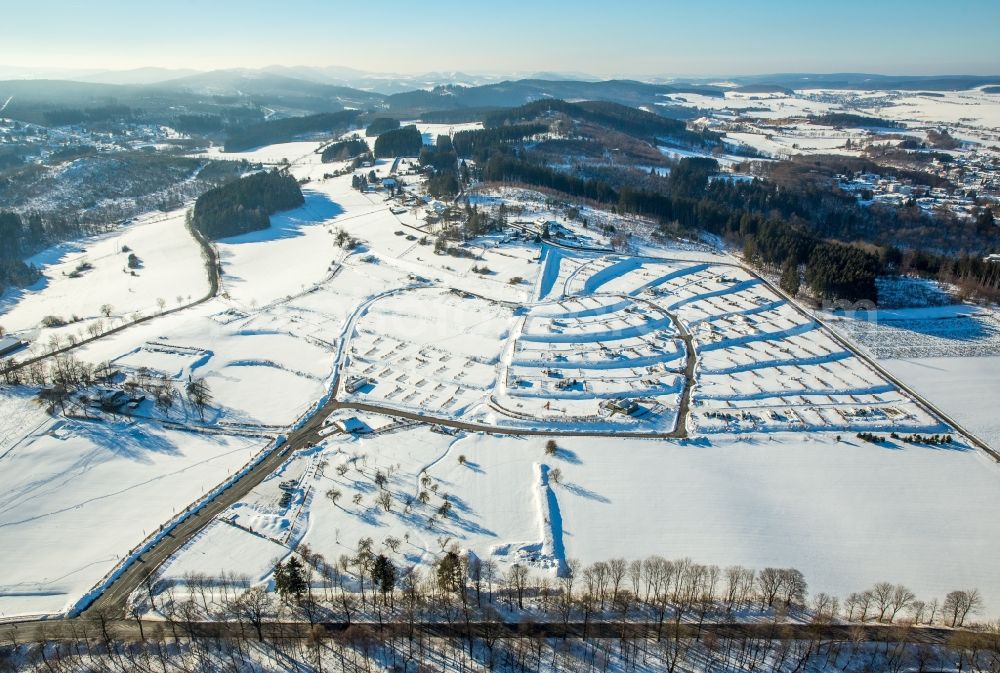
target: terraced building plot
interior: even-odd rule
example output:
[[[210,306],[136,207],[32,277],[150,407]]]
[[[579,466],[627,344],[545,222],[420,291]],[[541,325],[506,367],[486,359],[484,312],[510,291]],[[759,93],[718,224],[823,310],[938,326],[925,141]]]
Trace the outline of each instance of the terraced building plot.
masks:
[[[627,426],[648,432],[669,432],[673,430],[685,385],[684,373],[690,356],[672,317],[656,306],[624,296],[577,296],[558,302],[544,302],[531,307],[515,328],[515,336],[505,358],[502,384],[493,400],[495,410],[523,419],[543,420],[547,423],[578,424],[590,428]]]
[[[543,244],[534,301],[518,305],[482,298],[460,290],[412,289],[375,301],[355,323],[340,374],[340,399],[382,412],[407,411],[428,417],[520,431],[560,433],[603,433],[623,431],[646,437],[686,437],[693,434],[820,430],[924,433],[947,432],[949,428],[761,279],[740,266],[721,262],[665,259],[584,251]]]
[[[512,310],[502,305],[438,289],[426,289],[406,292],[377,301],[357,321],[348,342],[341,373],[341,399],[398,409],[420,411],[432,416],[463,418],[486,402],[495,384],[500,353],[510,325]]]
[[[48,559],[35,570],[13,553],[1,561],[11,577],[0,586],[0,609],[8,614],[56,613],[77,604],[106,573],[137,554],[134,546],[164,522],[180,521],[156,558],[157,600],[255,585],[271,588],[275,561],[309,548],[332,560],[355,555],[363,539],[402,567],[428,572],[452,545],[509,571],[515,563],[549,579],[565,574],[570,563],[658,554],[705,563],[800,568],[810,579],[810,591],[853,592],[890,577],[933,599],[956,587],[981,587],[991,606],[1000,604],[991,563],[997,548],[990,518],[966,514],[996,510],[997,474],[988,456],[923,402],[758,276],[727,255],[686,245],[616,252],[571,221],[574,238],[508,230],[455,244],[456,254],[435,254],[433,226],[406,237],[424,222],[350,186],[351,174],[326,178],[328,168],[312,153],[290,170],[339,207],[284,219],[275,236],[224,244],[222,294],[195,308],[163,316],[85,345],[78,355],[94,365],[109,361],[147,396],[113,415],[54,420],[26,396],[3,400],[19,428],[2,426],[5,462],[32,461],[33,469],[4,471],[12,494],[1,528],[36,545]],[[216,493],[210,525],[201,526],[183,509],[206,493]],[[543,198],[528,209],[521,190],[510,204],[533,221],[556,218]],[[71,518],[82,553],[72,554],[52,531]],[[186,392],[195,378],[207,383],[212,400],[201,408]],[[145,505],[151,516],[122,524],[113,516]],[[927,433],[954,436],[934,444],[897,436]],[[67,461],[67,468],[49,477],[33,468]],[[132,600],[144,611],[145,587],[136,582]],[[337,244],[340,229],[358,242],[349,250]],[[161,408],[155,389],[173,391],[171,404]],[[182,483],[173,494],[160,494],[153,486]],[[272,288],[269,276],[294,273]],[[947,561],[956,565],[945,579],[939,569]],[[121,525],[102,537],[107,520]],[[113,556],[94,552],[111,543]],[[73,582],[51,580],[75,572]]]
[[[657,260],[603,257],[585,263],[567,285],[591,300],[615,292],[617,306],[634,307],[628,301],[644,301],[642,308],[632,308],[631,318],[640,313],[648,328],[654,328],[662,338],[670,334],[658,323],[666,315],[691,337],[696,361],[689,430],[701,433],[796,430],[944,432],[946,427],[833,337],[815,321],[784,300],[762,280],[739,267],[722,264],[661,262]],[[651,333],[625,319],[607,323],[610,331],[631,338],[637,331]],[[601,343],[607,349],[614,342],[608,334]],[[660,364],[668,368],[672,362],[665,358]]]

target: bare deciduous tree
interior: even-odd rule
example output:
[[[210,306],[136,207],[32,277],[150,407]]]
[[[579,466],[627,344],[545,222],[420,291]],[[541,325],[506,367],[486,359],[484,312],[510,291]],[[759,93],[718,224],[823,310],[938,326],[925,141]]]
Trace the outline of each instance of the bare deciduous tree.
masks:
[[[202,421],[204,421],[204,415],[205,409],[212,400],[212,394],[206,381],[202,378],[194,378],[188,382],[185,389],[188,399],[196,408]]]
[[[959,590],[949,592],[945,598],[941,608],[950,626],[963,626],[965,620],[969,614],[975,614],[982,606],[981,595],[977,589]]]

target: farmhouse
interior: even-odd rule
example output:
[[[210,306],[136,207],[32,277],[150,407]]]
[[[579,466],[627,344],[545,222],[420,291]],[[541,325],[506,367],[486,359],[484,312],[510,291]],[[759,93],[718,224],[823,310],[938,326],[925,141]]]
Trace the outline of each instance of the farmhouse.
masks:
[[[121,390],[104,389],[99,391],[97,397],[91,401],[91,406],[97,408],[108,411],[113,411],[118,409],[125,405],[130,401],[130,397]]]

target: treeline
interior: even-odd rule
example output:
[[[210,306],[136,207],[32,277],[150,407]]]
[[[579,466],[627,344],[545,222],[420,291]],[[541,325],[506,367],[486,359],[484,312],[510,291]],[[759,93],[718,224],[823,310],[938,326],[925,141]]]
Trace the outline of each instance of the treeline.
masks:
[[[329,560],[306,545],[274,568],[276,596],[235,577],[221,583],[201,575],[187,575],[182,582],[193,595],[204,596],[205,604],[198,607],[198,619],[231,619],[237,613],[239,597],[225,591],[209,604],[205,591],[214,585],[251,591],[255,601],[268,601],[270,614],[283,605],[299,615],[349,623],[376,612],[385,622],[399,618],[408,604],[417,620],[438,621],[448,603],[476,611],[493,608],[515,616],[528,611],[542,617],[543,622],[641,621],[651,625],[662,635],[668,622],[704,624],[709,621],[753,621],[770,616],[800,618],[828,624],[835,621],[888,624],[906,621],[914,625],[962,627],[985,607],[978,589],[958,589],[942,597],[922,601],[907,585],[880,581],[868,589],[850,593],[842,599],[822,591],[810,597],[807,577],[795,568],[704,565],[689,558],[669,559],[656,555],[641,559],[615,558],[586,565],[570,558],[555,577],[534,574],[528,566],[516,563],[507,567],[450,546],[425,570],[395,560],[403,541],[388,536],[380,548],[370,536],[359,539],[353,554]],[[164,615],[181,614],[183,598],[176,595],[174,582],[159,581],[149,587],[150,605]]]
[[[465,130],[457,132],[452,139],[455,150],[462,157],[471,158],[481,161],[485,160],[502,145],[520,142],[532,136],[548,132],[548,125],[540,123],[520,124],[508,125],[478,130]]]
[[[729,229],[727,211],[743,210],[753,215],[795,223],[796,227],[819,238],[870,243],[879,260],[880,274],[912,273],[956,284],[968,295],[993,300],[1000,298],[996,270],[981,258],[994,250],[998,232],[993,213],[984,207],[976,218],[960,219],[951,214],[928,215],[915,206],[894,207],[878,205],[860,206],[854,196],[833,190],[823,182],[789,180],[740,182],[713,179],[707,186],[703,198],[713,202],[703,204],[702,211],[707,229],[723,236]]]
[[[881,271],[878,258],[874,255],[857,247],[833,242],[819,242],[813,246],[805,266],[805,279],[817,296],[826,299],[848,298],[877,300],[876,277]]]
[[[400,123],[398,119],[389,117],[377,117],[372,120],[370,124],[366,127],[365,134],[368,137],[372,137],[377,136],[388,131],[395,130],[400,128]]]
[[[425,187],[429,194],[437,198],[453,196],[459,192],[462,184],[468,183],[470,175],[468,168],[464,161],[459,166],[458,156],[453,145],[452,138],[446,135],[438,135],[434,146],[425,145],[420,149],[419,160],[420,165],[426,169],[433,169],[426,182]]]
[[[42,115],[46,125],[51,126],[58,126],[111,121],[129,119],[134,115],[134,111],[126,105],[108,105],[99,107],[81,109],[75,108],[62,108],[44,111]]]
[[[454,124],[481,121],[488,115],[498,112],[507,108],[489,106],[491,107],[473,107],[453,109],[431,111],[421,114],[420,120],[426,123]]]
[[[118,217],[132,216],[132,211],[126,214],[115,213],[95,219],[88,214],[69,208],[42,212],[32,211],[22,214],[12,211],[0,211],[0,260],[15,260],[32,255],[49,245],[108,231],[114,228]],[[232,173],[229,167],[237,162],[219,162],[209,163],[203,171],[206,183],[222,178],[231,179]],[[156,207],[140,201],[144,207]],[[203,184],[199,173],[199,187]],[[83,152],[86,148],[76,148]]]
[[[809,115],[808,121],[815,124],[825,125],[837,127],[859,127],[863,128],[867,127],[886,128],[905,128],[905,124],[896,121],[880,118],[841,112],[829,112],[821,115]]]
[[[303,544],[274,567],[274,591],[244,575],[195,573],[147,582],[129,619],[114,620],[100,612],[91,620],[55,620],[44,631],[52,644],[11,652],[25,636],[7,632],[0,654],[13,669],[51,673],[66,670],[156,670],[160,671],[285,669],[326,671],[450,671],[557,672],[770,671],[777,673],[829,670],[850,672],[919,670],[1000,671],[1000,628],[993,626],[947,632],[923,627],[965,628],[984,605],[977,589],[954,590],[939,599],[922,600],[903,583],[880,582],[842,598],[819,591],[810,597],[807,578],[795,568],[703,565],[689,558],[610,559],[586,565],[571,559],[562,563],[558,576],[518,563],[505,567],[443,543],[433,563],[419,568],[406,560],[405,541],[389,536],[380,544],[367,537],[341,547],[346,552],[330,560]],[[157,612],[155,619],[140,618],[147,609]]]
[[[321,155],[321,162],[328,163],[349,159],[366,153],[370,150],[366,141],[356,136],[351,138],[333,143],[325,147]]]
[[[484,168],[484,180],[526,183],[613,205],[620,210],[656,218],[666,227],[679,227],[690,232],[704,229],[742,244],[748,260],[759,265],[779,268],[786,264],[805,265],[805,278],[818,296],[830,299],[878,301],[875,279],[881,270],[877,256],[852,246],[827,242],[808,230],[804,222],[783,220],[748,211],[746,205],[711,198],[708,194],[710,186],[724,181],[709,182],[709,177],[718,167],[712,159],[687,159],[679,161],[658,192],[625,188],[618,190],[603,182],[585,179],[509,156],[494,155]]]
[[[0,381],[9,386],[28,385],[39,387],[35,401],[47,408],[49,413],[66,413],[73,403],[73,397],[97,383],[106,384],[116,371],[109,361],[95,365],[78,359],[72,353],[57,352],[98,337],[126,324],[126,316],[113,316],[111,306],[104,305],[108,309],[104,318],[89,322],[86,333],[67,334],[65,339],[58,338],[49,345],[54,355],[48,358],[36,357],[19,363],[10,358],[0,361]],[[145,368],[140,368],[121,383],[121,390],[132,397],[143,394],[153,401],[159,412],[167,413],[181,398],[171,379]],[[213,398],[203,379],[193,379],[184,386],[188,401],[201,415]],[[114,415],[119,413],[121,405],[106,399],[96,398],[102,412]],[[133,323],[143,319],[137,315],[130,317]]]
[[[42,275],[36,268],[25,263],[21,257],[23,253],[37,247],[45,238],[41,217],[37,214],[29,215],[27,223],[23,222],[20,216],[14,212],[0,211],[0,292],[9,286],[25,287],[37,281]]]
[[[419,162],[425,169],[433,169],[427,180],[426,187],[431,195],[437,197],[453,196],[459,192],[462,185],[467,185],[471,178],[471,172],[464,158],[473,158],[479,161],[484,161],[495,153],[506,152],[515,144],[535,134],[545,132],[548,127],[544,124],[519,124],[511,126],[479,130],[469,130],[457,132],[454,136],[439,135],[434,146],[425,145],[420,149]]]
[[[378,136],[374,145],[374,153],[377,158],[383,158],[401,156],[418,156],[423,145],[422,135],[414,124],[402,128],[385,132]]]
[[[798,190],[811,186],[818,186],[829,191],[836,175],[841,174],[871,173],[910,181],[914,184],[953,189],[954,185],[948,178],[924,171],[909,169],[884,163],[878,163],[869,158],[840,155],[800,155],[786,161],[771,162],[761,165],[763,174],[782,186],[794,188]],[[901,152],[908,162],[921,161],[930,153]],[[908,146],[908,142],[904,141],[893,150]]]
[[[91,156],[95,155],[99,152],[95,146],[87,144],[80,144],[76,145],[68,145],[60,148],[52,152],[48,157],[49,163],[53,162],[64,161],[85,156]]]
[[[484,127],[494,128],[510,124],[530,122],[553,112],[564,114],[576,120],[597,124],[628,135],[648,137],[667,137],[695,144],[718,144],[720,135],[710,132],[695,132],[687,130],[686,124],[682,121],[665,117],[636,108],[605,101],[591,101],[572,103],[556,99],[543,99],[518,107],[489,114],[484,117]]]
[[[224,146],[226,152],[241,151],[265,145],[291,141],[299,135],[310,133],[341,133],[355,123],[360,113],[356,110],[345,110],[337,112],[318,114],[267,121],[240,128],[230,130]]]
[[[250,605],[238,624],[206,623],[180,617],[169,620],[140,622],[102,617],[89,622],[49,620],[41,642],[25,642],[12,625],[0,645],[0,670],[24,673],[75,673],[83,671],[154,671],[158,673],[290,671],[305,673],[353,673],[380,671],[399,673],[451,672],[540,673],[760,673],[815,673],[823,670],[856,673],[918,671],[997,673],[1000,653],[1000,628],[990,627],[978,632],[960,631],[947,636],[909,627],[885,628],[874,634],[859,626],[840,633],[821,624],[785,625],[769,621],[739,628],[683,625],[655,639],[644,624],[591,624],[585,636],[575,623],[567,629],[530,620],[517,624],[504,622],[492,613],[484,621],[465,621],[466,613],[453,606],[448,620],[437,623],[286,623],[268,615],[257,633]]]
[[[201,114],[180,114],[174,124],[175,129],[184,133],[210,133],[223,131],[224,126],[223,119],[219,115]]]
[[[256,173],[208,191],[197,198],[192,217],[192,225],[206,237],[213,240],[265,229],[270,226],[270,214],[300,206],[305,202],[295,177],[274,171]]]
[[[894,251],[894,257],[901,273],[910,273],[939,280],[957,286],[960,297],[964,299],[1000,302],[1000,261],[988,261],[982,256],[963,255],[955,258],[918,251]]]
[[[906,585],[884,581],[841,598],[822,591],[810,596],[807,578],[796,568],[705,565],[688,558],[669,559],[656,555],[641,559],[614,558],[585,565],[573,559],[563,562],[557,576],[534,574],[529,566],[518,563],[505,567],[452,546],[441,551],[432,565],[424,570],[398,559],[404,541],[388,536],[381,547],[368,537],[360,539],[351,553],[332,560],[304,545],[274,568],[276,595],[242,577],[214,578],[196,573],[148,585],[142,609],[155,609],[168,620],[244,621],[248,631],[259,633],[263,623],[280,615],[292,621],[354,623],[360,621],[403,624],[483,622],[509,616],[512,622],[528,616],[540,623],[566,629],[568,624],[581,625],[583,638],[600,623],[645,625],[648,635],[660,639],[688,624],[699,628],[712,623],[798,622],[827,625],[837,622],[963,627],[985,607],[977,589],[953,590],[941,598],[921,599]]]
[[[927,133],[927,141],[930,145],[939,149],[943,149],[947,150],[956,149],[961,145],[960,141],[952,136],[946,128],[944,129],[930,129]]]
[[[432,166],[437,172],[446,171],[455,172],[458,156],[451,137],[446,135],[438,135],[434,145],[424,145],[421,147],[418,159],[421,166]]]
[[[0,146],[0,171],[21,165],[29,154],[31,149],[29,145],[8,143]]]
[[[485,181],[519,182],[555,190],[574,196],[591,199],[605,203],[615,203],[618,199],[618,193],[606,183],[580,178],[570,174],[554,170],[545,166],[528,162],[513,156],[493,155],[482,170],[482,176]]]

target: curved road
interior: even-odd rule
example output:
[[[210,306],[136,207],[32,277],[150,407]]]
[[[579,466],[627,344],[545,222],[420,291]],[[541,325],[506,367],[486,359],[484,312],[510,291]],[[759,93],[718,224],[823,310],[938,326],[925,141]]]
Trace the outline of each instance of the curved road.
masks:
[[[273,449],[252,468],[233,481],[224,491],[179,522],[168,528],[166,533],[149,550],[135,558],[80,615],[84,617],[91,617],[99,613],[124,615],[127,599],[137,588],[141,587],[161,563],[177,551],[224,510],[241,499],[273,472],[295,451],[309,446],[321,440],[320,432],[324,420],[336,407],[331,397],[330,402],[318,409],[300,429],[289,434],[285,443]]]
[[[572,433],[565,430],[548,430],[537,428],[509,428],[459,421],[372,404],[336,401],[335,397],[338,388],[343,355],[341,351],[328,400],[308,416],[303,425],[289,434],[285,443],[273,449],[255,465],[230,483],[227,488],[184,519],[170,526],[165,534],[115,577],[107,581],[107,586],[75,619],[43,622],[22,622],[20,628],[21,637],[44,624],[51,630],[53,624],[79,620],[86,622],[98,615],[123,615],[128,596],[143,585],[161,563],[177,551],[225,509],[241,499],[285,461],[291,453],[322,440],[321,430],[328,415],[339,408],[373,412],[475,432],[511,435],[565,436],[569,434],[602,437],[621,437],[622,431]],[[668,433],[628,433],[629,437],[656,439],[687,437],[685,422],[696,363],[693,340],[687,329],[670,313],[687,347],[687,360],[685,374],[685,389],[676,429]],[[888,380],[898,386],[976,445],[997,459],[996,453],[890,374],[827,326],[820,323],[839,343],[869,364]],[[763,282],[796,309],[811,320],[817,320],[768,281],[749,269],[740,265],[718,262],[723,265],[743,268]],[[360,312],[381,296],[375,296],[363,303],[348,320],[341,336],[341,349]],[[136,622],[119,622],[118,627],[126,630]],[[213,256],[211,263],[215,274],[218,268]],[[217,288],[217,275],[213,282],[212,295]],[[410,288],[399,288],[391,292],[403,291]],[[739,629],[752,628],[740,624]]]

